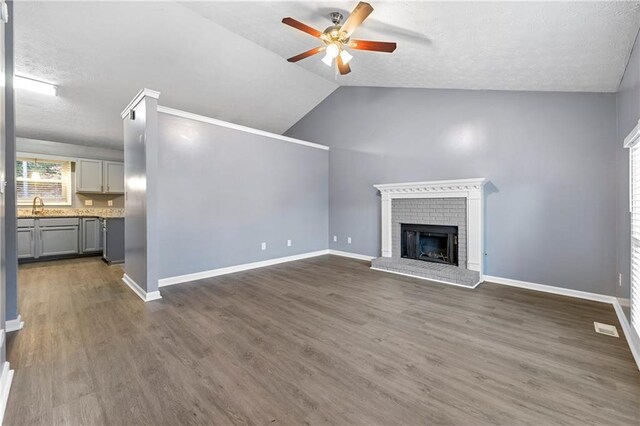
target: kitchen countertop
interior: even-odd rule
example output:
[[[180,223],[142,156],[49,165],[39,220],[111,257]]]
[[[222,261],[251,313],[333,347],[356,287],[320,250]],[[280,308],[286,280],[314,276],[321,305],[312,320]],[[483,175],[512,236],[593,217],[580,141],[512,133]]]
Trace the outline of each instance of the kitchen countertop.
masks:
[[[112,218],[124,218],[124,209],[118,208],[68,208],[64,209],[60,208],[49,208],[45,207],[44,212],[41,214],[34,215],[31,208],[18,208],[17,215],[18,219],[25,218],[53,218],[76,217],[89,217]]]

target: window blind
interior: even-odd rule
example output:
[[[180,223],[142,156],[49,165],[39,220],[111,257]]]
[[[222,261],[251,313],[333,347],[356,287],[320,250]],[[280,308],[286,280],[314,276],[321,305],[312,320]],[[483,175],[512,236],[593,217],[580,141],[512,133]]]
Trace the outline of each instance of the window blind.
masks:
[[[35,158],[18,158],[16,162],[16,184],[17,202],[21,205],[31,205],[35,196],[40,196],[45,205],[71,205],[71,162],[60,160],[39,160]]]
[[[636,144],[630,148],[630,178],[631,226],[631,325],[640,336],[640,144]]]

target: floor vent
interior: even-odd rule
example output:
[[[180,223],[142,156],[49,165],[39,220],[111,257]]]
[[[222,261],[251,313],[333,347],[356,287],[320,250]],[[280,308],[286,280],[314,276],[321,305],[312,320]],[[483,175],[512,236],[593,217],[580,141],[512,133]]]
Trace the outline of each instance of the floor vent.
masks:
[[[614,325],[605,324],[597,322],[594,322],[594,327],[596,332],[602,334],[609,335],[607,336],[619,337],[619,335],[617,329]]]

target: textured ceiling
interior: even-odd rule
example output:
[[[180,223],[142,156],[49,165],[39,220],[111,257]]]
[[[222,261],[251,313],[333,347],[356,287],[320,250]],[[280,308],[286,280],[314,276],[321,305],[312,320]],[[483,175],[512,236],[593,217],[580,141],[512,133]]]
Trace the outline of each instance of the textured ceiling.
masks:
[[[15,2],[15,57],[17,74],[52,82],[59,86],[58,97],[50,97],[19,90],[16,95],[17,136],[88,145],[121,147],[123,130],[120,112],[142,87],[161,91],[160,104],[278,133],[285,131],[338,87],[333,83],[299,67],[291,66],[279,56],[235,34],[180,4],[165,2],[125,3],[103,2]]]
[[[354,38],[396,41],[399,47],[392,55],[357,51],[353,52],[352,73],[336,80],[341,85],[437,88],[616,92],[640,24],[640,10],[638,2],[396,2],[369,0],[375,11],[354,34]],[[333,10],[341,11],[346,17],[356,4],[356,0],[344,2],[318,1],[290,2],[232,2],[186,3],[187,7],[286,58],[316,46],[314,38],[280,23],[283,17],[290,16],[321,30],[331,25],[328,15]],[[334,72],[322,63],[319,55],[290,66],[300,66],[334,82]]]
[[[616,91],[640,23],[640,2],[394,2],[370,0],[375,10],[354,36],[358,38],[399,42],[395,54],[354,51],[351,75],[336,78],[331,69],[320,62],[320,55],[291,65],[283,59],[316,46],[315,39],[280,23],[288,15],[322,30],[330,24],[327,14],[336,9],[347,15],[358,1],[340,2],[299,1],[295,2],[43,2],[17,1],[14,10],[16,73],[58,84],[60,95],[54,98],[25,92],[17,92],[17,135],[87,145],[122,146],[122,126],[119,113],[142,86],[161,91],[161,104],[278,133],[284,132],[340,85],[477,89],[582,91]]]

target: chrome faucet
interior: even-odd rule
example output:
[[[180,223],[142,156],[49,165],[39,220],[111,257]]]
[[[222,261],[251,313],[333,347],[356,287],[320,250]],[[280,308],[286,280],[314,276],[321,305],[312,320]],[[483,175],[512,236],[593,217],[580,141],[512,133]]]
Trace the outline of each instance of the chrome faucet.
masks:
[[[39,196],[35,196],[33,200],[32,214],[34,215],[43,214],[44,212],[44,203],[41,197]]]

